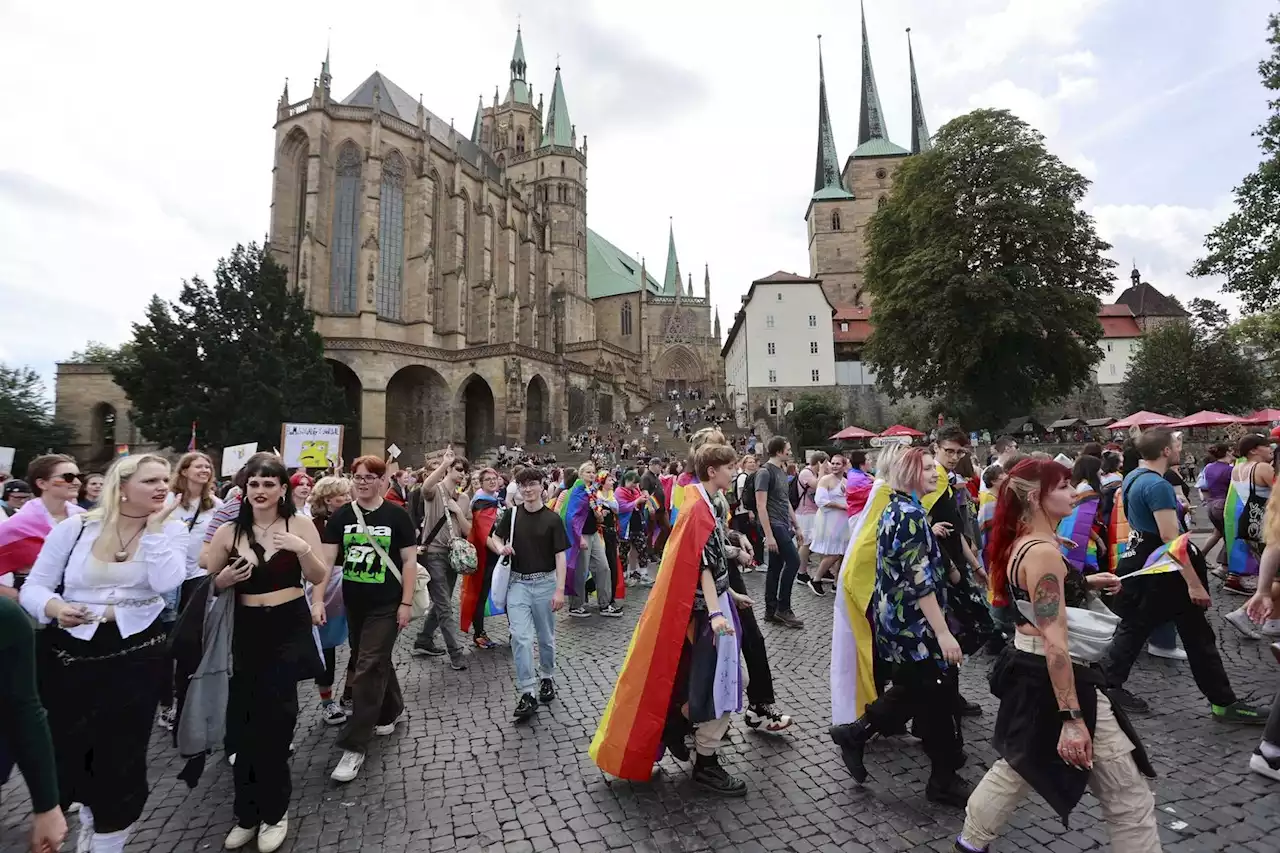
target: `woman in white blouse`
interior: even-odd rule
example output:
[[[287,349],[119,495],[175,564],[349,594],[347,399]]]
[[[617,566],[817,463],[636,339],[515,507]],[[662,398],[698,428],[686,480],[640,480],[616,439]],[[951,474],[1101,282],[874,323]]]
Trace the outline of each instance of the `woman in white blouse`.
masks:
[[[97,853],[120,853],[147,800],[147,748],[158,699],[156,687],[164,677],[165,634],[159,618],[164,606],[164,594],[178,587],[185,576],[185,528],[168,519],[177,504],[165,509],[170,465],[160,456],[146,454],[121,458],[108,470],[99,508],[58,524],[49,535],[19,596],[23,607],[43,624],[57,623],[42,632],[39,664],[42,694],[54,740],[62,808],[81,801],[80,833],[92,833],[90,842],[77,847]]]

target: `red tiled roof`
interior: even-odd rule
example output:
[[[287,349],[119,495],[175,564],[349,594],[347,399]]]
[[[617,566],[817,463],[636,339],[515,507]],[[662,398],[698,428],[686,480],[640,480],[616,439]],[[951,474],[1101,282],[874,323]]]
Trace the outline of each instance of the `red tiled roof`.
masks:
[[[1103,328],[1103,338],[1135,338],[1141,336],[1141,331],[1134,317],[1130,312],[1129,316],[1113,316],[1099,315],[1099,320]]]
[[[870,337],[873,327],[869,319],[856,319],[838,320],[833,321],[833,338],[835,342],[856,343],[864,342]],[[846,323],[848,327],[847,332],[842,328]]]
[[[1099,312],[1099,317],[1133,317],[1133,310],[1127,305],[1120,302],[1115,304],[1101,304]]]
[[[817,280],[802,276],[789,272],[779,270],[761,279],[757,279],[754,283],[772,283],[795,282],[809,283]]]
[[[849,304],[837,304],[835,307],[835,314],[833,319],[837,321],[860,320],[864,321],[870,319],[870,309]]]
[[[860,343],[868,339],[873,329],[870,309],[847,304],[835,305],[835,313],[833,317],[833,334],[835,342]],[[1130,308],[1123,304],[1102,304],[1098,313],[1098,318],[1103,328],[1103,338],[1133,338],[1140,337],[1142,333]],[[847,331],[842,329],[842,324],[848,324]]]

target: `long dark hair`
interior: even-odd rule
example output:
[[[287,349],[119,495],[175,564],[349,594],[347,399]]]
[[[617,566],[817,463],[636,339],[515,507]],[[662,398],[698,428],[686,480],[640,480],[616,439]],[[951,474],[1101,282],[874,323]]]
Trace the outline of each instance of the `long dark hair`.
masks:
[[[276,508],[280,518],[289,518],[295,514],[296,508],[291,498],[291,489],[288,471],[280,457],[273,452],[259,452],[250,457],[237,476],[237,480],[244,483],[239,512],[235,521],[236,541],[242,533],[250,543],[254,543],[253,510],[247,491],[248,480],[254,476],[275,478],[284,486],[285,492]]]
[[[1100,474],[1102,467],[1102,460],[1099,456],[1087,455],[1081,455],[1074,463],[1071,474],[1071,480],[1073,487],[1081,482],[1087,482],[1094,491],[1100,494],[1102,490],[1100,478]]]

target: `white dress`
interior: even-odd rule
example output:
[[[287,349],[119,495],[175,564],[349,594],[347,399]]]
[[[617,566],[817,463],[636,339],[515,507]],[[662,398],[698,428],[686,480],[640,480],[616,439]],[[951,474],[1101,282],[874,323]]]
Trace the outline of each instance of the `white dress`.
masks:
[[[815,496],[815,502],[819,507],[813,530],[813,540],[810,547],[811,552],[823,555],[844,555],[850,535],[846,509],[843,503],[844,491],[841,486],[831,490],[818,485]],[[825,506],[829,501],[841,501],[840,505],[833,507]]]

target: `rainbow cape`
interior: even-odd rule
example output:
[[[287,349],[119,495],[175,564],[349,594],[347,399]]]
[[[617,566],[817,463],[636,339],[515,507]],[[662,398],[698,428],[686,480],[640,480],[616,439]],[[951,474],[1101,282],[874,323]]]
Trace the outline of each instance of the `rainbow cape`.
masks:
[[[1057,533],[1062,542],[1061,546],[1065,559],[1075,568],[1086,574],[1096,573],[1099,569],[1097,544],[1092,535],[1099,507],[1100,495],[1091,489],[1078,495],[1073,511],[1060,522]]]
[[[678,516],[679,511],[685,500],[685,488],[695,482],[691,472],[684,472],[677,477],[673,486],[669,491],[667,495],[671,509],[671,523],[674,524]]]
[[[613,535],[604,537],[606,560],[611,567],[611,577],[614,584],[613,597],[615,601],[625,599],[626,588],[624,568],[621,561],[619,543],[624,534],[620,522],[620,517],[617,511],[620,505],[616,498],[616,492],[608,492],[600,491],[600,497],[608,506],[613,511],[611,515],[607,514],[604,524],[608,524],[611,518],[613,527]]]
[[[579,544],[587,513],[591,511],[589,493],[583,482],[579,479],[568,492],[563,492],[557,499],[557,511],[565,525],[569,548],[566,554],[566,568],[565,595],[572,595],[574,590],[580,550]]]
[[[632,637],[614,689],[589,748],[589,756],[606,774],[636,781],[649,781],[660,752],[661,736],[666,724],[675,679],[689,624],[702,551],[717,524],[705,501],[690,498],[667,542],[656,579]]]
[[[47,536],[52,529],[52,517],[39,499],[31,499],[0,526],[0,575],[16,572],[25,573],[33,566]],[[85,512],[77,504],[67,503],[68,517]]]
[[[471,505],[472,522],[468,539],[476,549],[481,561],[481,569],[462,578],[459,606],[460,610],[460,626],[463,632],[470,632],[475,610],[483,592],[486,574],[491,574],[498,556],[488,549],[487,541],[498,519],[503,503],[495,496],[478,492]],[[500,615],[501,611],[495,611],[491,600],[486,600],[484,616]]]
[[[854,518],[849,543],[837,580],[836,616],[833,625],[830,675],[833,725],[855,722],[877,695],[873,673],[874,657],[874,635],[867,614],[875,585],[879,523],[889,502],[890,490],[885,480],[875,479],[862,512]]]
[[[1247,527],[1247,514],[1250,481],[1238,481],[1233,479],[1230,483],[1224,509],[1224,536],[1228,570],[1233,575],[1257,575],[1259,571],[1258,558],[1244,534]]]
[[[993,491],[984,491],[980,493],[977,516],[979,541],[978,546],[978,557],[983,567],[987,569],[987,549],[991,532],[993,527],[995,511],[997,503],[997,494]]]
[[[1150,555],[1146,561],[1143,568],[1122,577],[1123,582],[1132,578],[1141,576],[1176,572],[1180,571],[1183,566],[1192,567],[1190,548],[1191,548],[1190,533],[1185,533],[1164,544]]]

